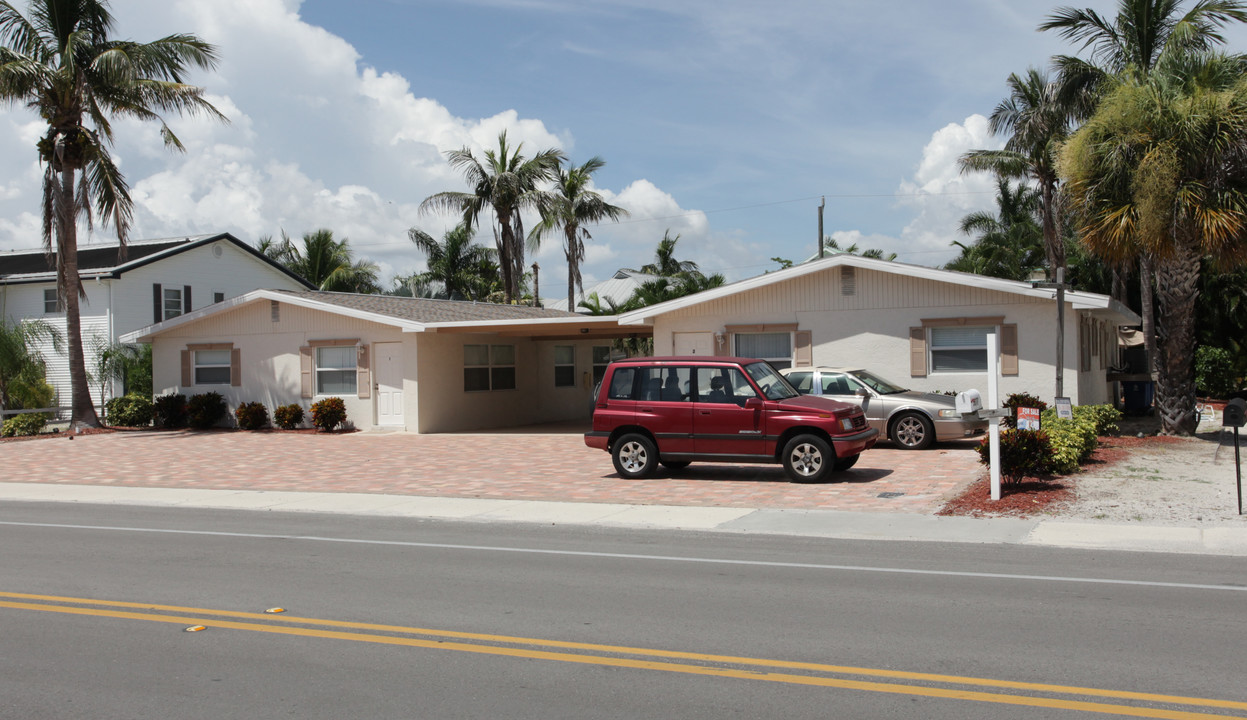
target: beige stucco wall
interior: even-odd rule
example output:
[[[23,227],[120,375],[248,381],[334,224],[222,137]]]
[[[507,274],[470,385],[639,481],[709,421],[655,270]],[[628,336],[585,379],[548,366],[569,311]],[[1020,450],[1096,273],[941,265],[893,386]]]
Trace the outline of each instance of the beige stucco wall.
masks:
[[[154,394],[219,392],[234,409],[241,402],[259,401],[270,409],[293,402],[307,409],[321,396],[302,399],[299,348],[317,340],[359,339],[362,345],[396,341],[402,347],[404,425],[396,429],[426,433],[472,430],[587,419],[591,394],[592,348],[604,341],[536,340],[492,334],[412,333],[385,325],[280,303],[278,322],[272,322],[270,301],[265,300],[230,310],[164,333],[153,339]],[[181,386],[181,351],[192,343],[233,343],[241,352],[242,385]],[[516,390],[469,392],[464,391],[464,343],[511,344],[516,346]],[[368,398],[342,395],[351,425],[364,430],[376,427],[375,392]],[[571,345],[576,349],[575,387],[554,387],[554,346]],[[370,379],[376,383],[376,352],[371,352]]]
[[[985,289],[856,268],[851,295],[843,292],[839,267],[657,316],[654,325],[655,355],[673,353],[673,332],[724,332],[729,325],[795,325],[812,333],[814,365],[861,366],[911,389],[940,392],[977,388],[986,395],[986,373],[931,373],[924,377],[911,377],[909,328],[921,326],[923,319],[993,317],[1003,316],[1003,323],[1018,325],[1019,375],[1000,378],[1001,399],[1012,393],[1026,392],[1051,402],[1055,392],[1055,343],[1057,320],[1053,301]],[[1093,358],[1091,372],[1079,372],[1079,324],[1082,313],[1067,308],[1065,315],[1064,393],[1076,404],[1107,402],[1109,395],[1098,355]],[[730,355],[733,346],[726,344],[718,352]]]

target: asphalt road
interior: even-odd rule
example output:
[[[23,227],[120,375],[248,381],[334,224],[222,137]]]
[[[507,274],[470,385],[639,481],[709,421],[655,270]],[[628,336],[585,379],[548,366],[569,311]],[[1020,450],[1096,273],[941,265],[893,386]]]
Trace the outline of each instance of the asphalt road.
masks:
[[[995,546],[852,542],[804,538],[437,522],[320,515],[11,503],[0,506],[0,718],[756,718],[1065,718],[1099,714],[1173,718],[1246,717],[1247,561],[1235,558]]]

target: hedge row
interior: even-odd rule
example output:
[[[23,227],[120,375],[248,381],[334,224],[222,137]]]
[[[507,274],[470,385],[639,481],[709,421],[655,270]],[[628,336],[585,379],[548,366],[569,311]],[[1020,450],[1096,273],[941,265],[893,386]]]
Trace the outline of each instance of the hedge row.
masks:
[[[1071,474],[1090,458],[1098,443],[1097,437],[1116,431],[1122,413],[1110,405],[1073,406],[1071,419],[1058,418],[1054,409],[1044,409],[1041,414],[1041,431],[1002,429],[1000,437],[1001,478],[1008,482],[1019,482],[1022,478],[1054,474]],[[990,464],[989,446],[986,438],[978,449],[980,460],[984,465]]]
[[[129,395],[110,400],[105,407],[110,424],[127,427],[141,427],[152,425],[162,428],[186,428],[206,429],[217,426],[229,413],[227,402],[218,392],[195,394],[188,399],[182,394],[163,395],[151,400],[139,395]],[[342,398],[330,397],[311,405],[312,425],[321,430],[330,431],[346,423],[347,415]],[[260,402],[243,402],[234,412],[238,427],[245,430],[258,430],[271,426],[267,408]],[[280,429],[291,430],[300,427],[305,417],[304,409],[299,404],[288,404],[273,409],[272,419]]]

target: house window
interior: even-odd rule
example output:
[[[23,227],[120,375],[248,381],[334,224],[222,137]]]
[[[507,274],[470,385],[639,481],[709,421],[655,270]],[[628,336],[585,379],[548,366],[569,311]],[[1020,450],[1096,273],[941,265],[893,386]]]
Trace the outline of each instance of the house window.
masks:
[[[554,371],[555,387],[575,387],[575,346],[554,346]]]
[[[357,393],[357,364],[358,348],[354,346],[316,347],[316,394],[321,395],[353,395]]]
[[[229,385],[231,381],[231,350],[197,350],[193,352],[194,364],[194,385]]]
[[[593,383],[595,387],[600,383],[605,374],[606,369],[611,359],[611,350],[610,346],[594,346],[592,349],[592,363]]]
[[[480,345],[464,345],[464,391],[512,390],[516,388],[515,345]]]
[[[163,291],[163,319],[168,320],[183,314],[183,297],[181,289],[165,288]]]
[[[988,365],[986,346],[988,333],[995,330],[990,327],[972,327],[950,326],[948,327],[930,327],[929,359],[931,372],[986,372]]]
[[[763,359],[769,361],[777,370],[792,367],[792,332],[761,332],[759,333],[735,333],[735,339],[736,355],[740,357]]]
[[[43,292],[44,308],[44,314],[54,314],[59,311],[58,304],[58,295],[57,291],[54,287],[53,289],[46,289]]]

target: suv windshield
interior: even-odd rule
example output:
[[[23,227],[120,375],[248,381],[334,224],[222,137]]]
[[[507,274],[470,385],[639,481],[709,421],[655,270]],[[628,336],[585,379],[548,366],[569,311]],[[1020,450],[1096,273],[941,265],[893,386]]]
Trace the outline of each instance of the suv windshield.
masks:
[[[851,373],[862,382],[881,394],[894,394],[906,392],[906,388],[900,387],[881,378],[867,371],[858,370]]]
[[[795,397],[799,394],[788,382],[784,377],[777,373],[768,362],[757,362],[745,366],[745,370],[759,387],[767,398],[773,400],[780,400]]]

